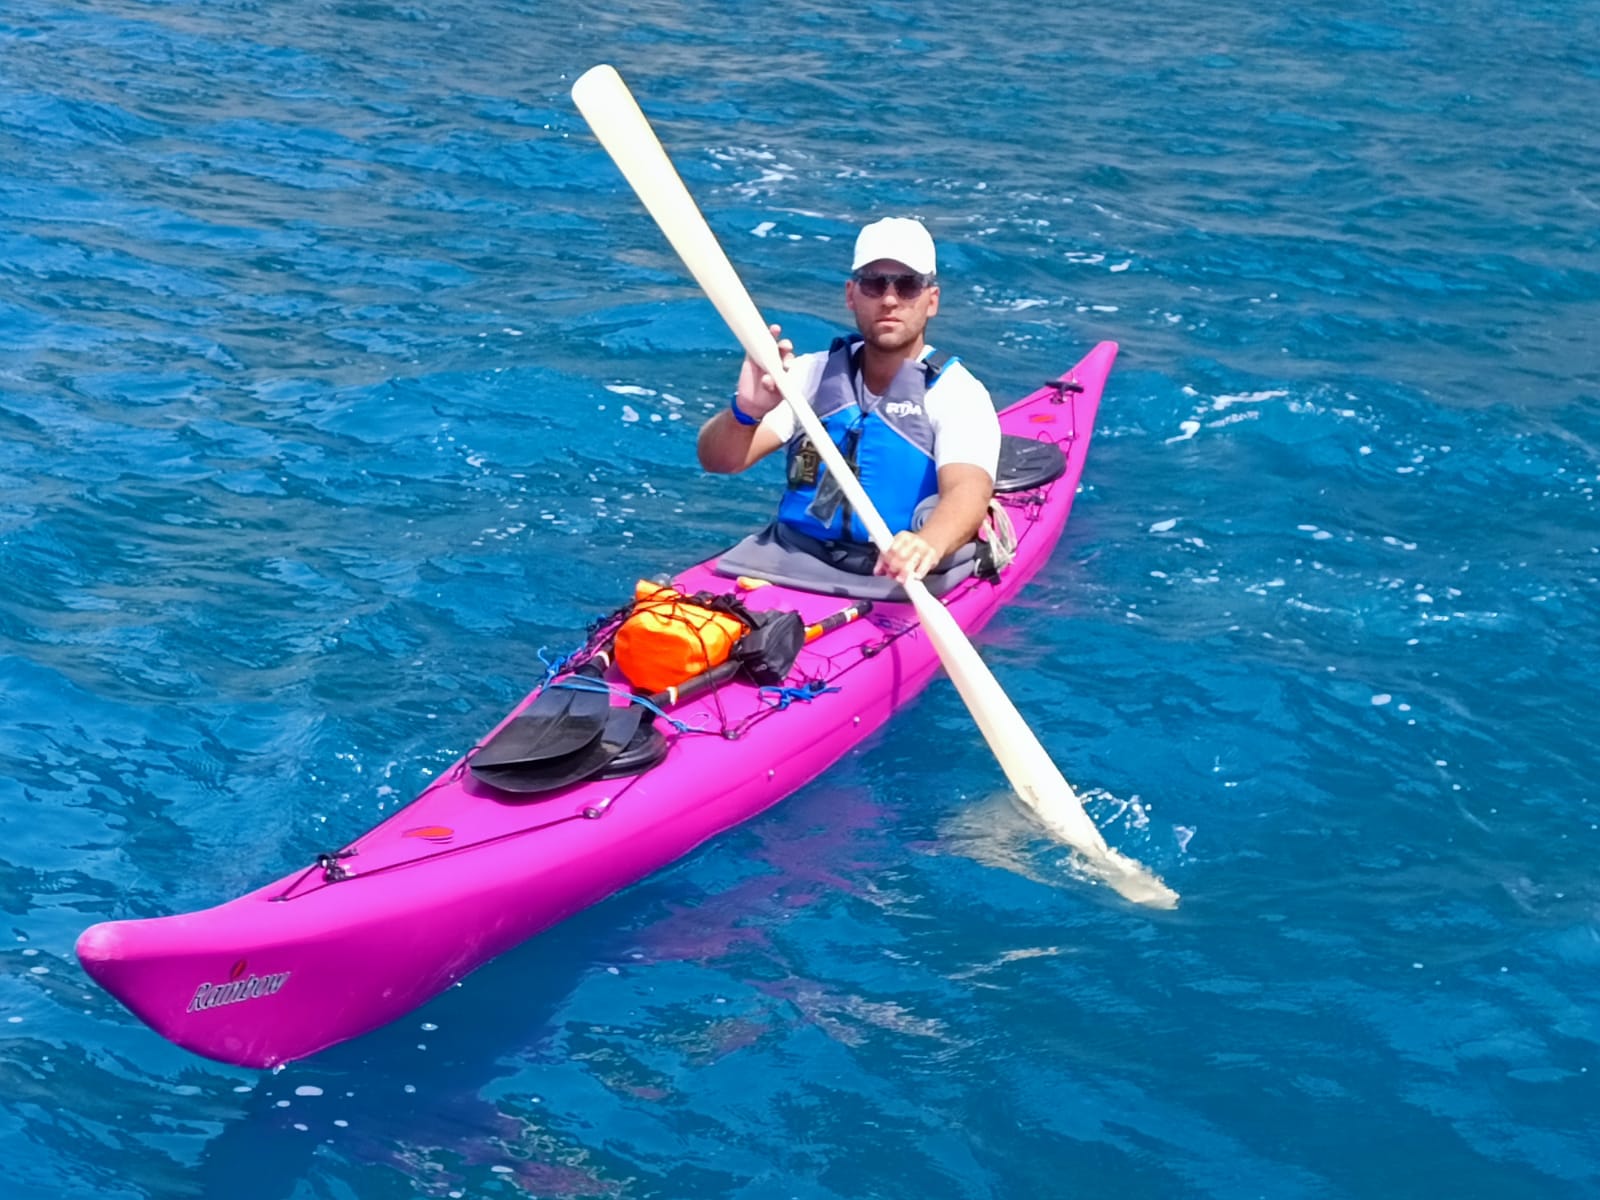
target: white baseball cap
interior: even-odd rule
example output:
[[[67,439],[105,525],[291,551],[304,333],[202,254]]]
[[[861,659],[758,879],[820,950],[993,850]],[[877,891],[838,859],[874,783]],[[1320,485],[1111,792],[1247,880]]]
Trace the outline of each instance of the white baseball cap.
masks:
[[[901,263],[914,272],[930,276],[936,274],[936,257],[933,239],[923,224],[915,219],[892,217],[879,220],[863,227],[856,240],[852,270],[858,270],[878,260],[890,260]]]

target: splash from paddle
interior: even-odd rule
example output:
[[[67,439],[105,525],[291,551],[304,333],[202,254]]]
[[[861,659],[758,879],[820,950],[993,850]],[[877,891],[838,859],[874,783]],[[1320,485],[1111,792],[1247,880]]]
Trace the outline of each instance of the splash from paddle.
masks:
[[[612,159],[752,360],[772,377],[804,430],[882,551],[893,536],[803,397],[785,371],[770,330],[625,83],[611,65],[599,65],[579,77],[572,90],[574,102]],[[1033,809],[1045,827],[1078,852],[1091,872],[1128,900],[1155,907],[1175,908],[1178,895],[1139,863],[1109,848],[1073,791],[977,653],[952,615],[918,580],[904,585],[934,648],[1017,794]]]

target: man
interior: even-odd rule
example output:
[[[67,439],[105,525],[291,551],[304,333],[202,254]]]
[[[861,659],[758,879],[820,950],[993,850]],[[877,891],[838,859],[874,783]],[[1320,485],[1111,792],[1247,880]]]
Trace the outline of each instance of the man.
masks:
[[[789,340],[778,340],[781,359],[890,527],[899,531],[876,561],[874,572],[900,580],[920,579],[974,538],[989,506],[999,452],[1001,430],[989,393],[956,359],[934,354],[925,337],[928,321],[940,310],[934,241],[920,221],[888,217],[863,227],[858,237],[844,301],[854,316],[861,337],[836,341],[829,351],[795,357]],[[731,405],[704,423],[697,442],[701,466],[715,473],[741,472],[783,445],[788,451],[787,485],[777,522],[810,549],[871,541],[770,378],[747,357]]]

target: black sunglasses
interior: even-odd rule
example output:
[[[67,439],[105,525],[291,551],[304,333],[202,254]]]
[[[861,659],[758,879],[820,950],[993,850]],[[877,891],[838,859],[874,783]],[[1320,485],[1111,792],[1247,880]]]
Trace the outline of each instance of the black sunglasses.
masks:
[[[861,293],[870,299],[880,299],[884,297],[891,285],[900,299],[914,301],[920,297],[925,288],[933,284],[934,276],[917,273],[901,273],[889,274],[856,272],[852,277]]]

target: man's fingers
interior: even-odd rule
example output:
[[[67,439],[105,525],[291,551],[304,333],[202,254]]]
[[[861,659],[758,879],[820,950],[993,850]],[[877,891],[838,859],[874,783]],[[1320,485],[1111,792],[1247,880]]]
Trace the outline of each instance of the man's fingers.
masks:
[[[938,563],[937,555],[932,546],[918,535],[903,531],[892,540],[886,552],[881,555],[875,567],[875,574],[890,575],[903,583],[911,579],[921,579]]]

